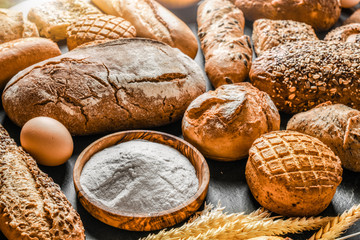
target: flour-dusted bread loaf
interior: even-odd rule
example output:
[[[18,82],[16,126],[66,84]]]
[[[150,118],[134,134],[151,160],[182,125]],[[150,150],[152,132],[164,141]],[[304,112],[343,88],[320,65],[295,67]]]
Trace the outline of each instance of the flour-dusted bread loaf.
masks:
[[[344,168],[354,171],[360,172],[360,111],[351,108],[341,104],[323,104],[308,111],[294,115],[287,124],[287,129],[304,133],[316,137],[329,146],[340,159]]]
[[[194,59],[198,50],[198,44],[195,36],[187,25],[170,11],[154,0],[93,0],[91,1],[105,13],[121,17],[128,21],[136,28],[137,36],[161,41],[171,46],[179,49],[184,53]]]
[[[319,214],[329,205],[342,179],[342,169],[340,160],[331,150],[331,149],[319,140],[311,136],[293,131],[275,131],[263,135],[254,142],[249,152],[249,158],[246,167],[245,174],[248,185],[254,197],[262,206],[271,211],[284,216],[310,216]]]
[[[349,43],[321,41],[314,41],[310,42],[298,42],[280,45],[266,52],[254,61],[250,74],[250,78],[255,87],[269,94],[274,102],[280,110],[290,113],[295,113],[308,110],[323,102],[330,101],[347,105],[356,109],[360,109],[360,74],[358,70],[360,54],[360,44],[354,43]]]
[[[62,55],[42,62],[26,69],[13,77],[6,87],[3,94],[3,106],[6,113],[17,125],[21,126],[31,118],[39,116],[47,116],[58,120],[63,123],[73,135],[82,135],[109,132],[125,129],[142,128],[158,126],[173,122],[181,118],[190,102],[205,91],[205,81],[202,71],[196,62],[177,49],[160,42],[148,39],[133,38],[135,39],[120,39],[85,47],[78,48]]]
[[[281,44],[292,42],[301,41],[314,41],[318,40],[318,39],[314,30],[311,26],[305,23],[289,20],[281,20],[261,19],[257,19],[253,24],[253,31],[252,38],[254,45],[254,50],[259,57],[263,52],[268,50]]]
[[[132,38],[136,36],[136,29],[131,23],[127,21],[122,18],[109,15],[101,14],[92,14],[87,16],[81,17],[75,22],[72,23],[67,29],[67,44],[69,51],[85,43],[98,40],[109,40],[123,38]]]
[[[15,75],[20,71],[34,64],[47,59],[57,56],[61,54],[61,52],[57,44],[52,41],[48,39],[36,37],[30,38],[22,38],[14,40],[1,44],[0,45],[0,89],[3,89],[8,81]]]
[[[292,20],[306,23],[314,27],[314,29],[322,31],[327,30],[335,24],[339,18],[341,13],[340,0],[275,0],[235,0],[235,5],[242,10],[247,20],[254,21],[258,19],[264,18],[276,20]]]
[[[10,240],[48,239],[57,240],[71,239],[74,240],[81,240],[85,239],[83,224],[78,214],[74,209],[61,191],[59,186],[49,177],[38,168],[34,159],[29,155],[11,139],[5,129],[0,124],[0,229],[5,236]]]
[[[54,41],[58,41],[66,39],[67,27],[73,22],[78,20],[78,18],[92,14],[101,14],[100,10],[99,10],[94,6],[90,4],[85,0],[50,0],[45,2],[38,6],[31,9],[28,14],[28,19],[36,24],[37,27],[41,36],[52,39]]]
[[[360,43],[360,23],[352,23],[354,24],[343,25],[345,26],[338,27],[331,31],[325,36],[324,40],[331,41],[349,42],[353,42]]]
[[[200,5],[198,9],[197,21],[198,25],[198,33],[205,59],[205,70],[212,84],[215,88],[225,84],[235,83],[244,81],[248,76],[250,70],[252,58],[252,48],[250,42],[250,38],[244,34],[244,27],[245,21],[242,13],[230,0],[205,0]]]
[[[203,153],[206,157],[217,160],[224,161],[233,161],[246,157],[253,142],[264,133],[280,129],[280,116],[274,104],[268,95],[254,87],[249,83],[226,84],[213,91],[206,92],[194,100],[189,106],[185,113],[182,123],[182,130],[184,138],[192,144]]]

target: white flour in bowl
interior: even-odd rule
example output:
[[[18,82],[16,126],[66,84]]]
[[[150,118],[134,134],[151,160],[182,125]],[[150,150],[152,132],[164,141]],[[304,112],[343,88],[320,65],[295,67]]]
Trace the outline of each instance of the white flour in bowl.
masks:
[[[174,208],[192,197],[197,191],[199,184],[194,167],[187,158],[174,148],[165,145],[144,140],[132,140],[105,149],[93,155],[85,165],[82,171],[80,179],[80,183],[86,194],[97,201],[108,207],[122,212],[144,214],[154,213]]]

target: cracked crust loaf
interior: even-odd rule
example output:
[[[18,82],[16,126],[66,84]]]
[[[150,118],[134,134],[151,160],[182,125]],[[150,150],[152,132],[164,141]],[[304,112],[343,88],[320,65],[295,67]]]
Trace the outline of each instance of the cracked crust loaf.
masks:
[[[252,48],[250,42],[250,38],[244,34],[244,30],[245,20],[241,11],[229,0],[205,0],[200,5],[198,9],[197,19],[198,27],[198,35],[201,43],[201,47],[205,58],[205,70],[210,81],[215,88],[225,84],[235,83],[244,81],[248,76],[250,70],[252,58]]]
[[[338,27],[331,31],[325,36],[324,40],[329,41],[351,42],[353,42],[360,43],[360,23],[352,23],[354,24],[350,24]]]
[[[35,160],[20,147],[17,146],[14,140],[10,137],[5,129],[0,124],[0,229],[6,237],[10,240],[48,239],[59,240],[81,240],[85,239],[84,230],[80,217],[74,209],[61,191],[59,186],[46,174],[41,171],[36,164]]]
[[[334,103],[341,103],[356,109],[360,109],[360,74],[358,70],[359,66],[360,52],[360,44],[348,42],[313,41],[309,42],[299,42],[283,44],[265,52],[254,61],[250,73],[250,79],[254,86],[269,94],[279,110],[289,113],[296,113],[306,111],[318,105],[327,101],[331,101]]]
[[[330,203],[336,191],[336,189],[342,180],[342,169],[340,159],[333,153],[329,147],[316,138],[305,134],[287,130],[288,131],[275,131],[263,135],[255,141],[250,149],[248,161],[246,165],[245,174],[246,180],[255,199],[266,209],[284,216],[312,216],[321,213]]]
[[[259,56],[265,51],[284,43],[300,41],[314,41],[319,40],[316,35],[314,29],[309,25],[305,23],[289,20],[279,20],[261,19],[257,19],[253,24],[253,31],[252,38],[254,45],[254,49],[257,55]]]
[[[235,0],[235,5],[242,10],[247,20],[254,21],[258,19],[265,18],[275,20],[292,20],[306,23],[314,27],[315,31],[323,31],[327,30],[335,24],[339,18],[341,13],[340,0],[264,0]]]
[[[128,21],[136,28],[137,36],[140,37],[148,38],[163,42],[171,46],[179,49],[184,53],[194,59],[198,50],[198,45],[196,37],[191,30],[186,24],[170,11],[154,0],[93,0],[91,1],[105,13],[121,17]]]
[[[202,71],[196,62],[178,50],[158,41],[147,39],[133,38],[135,39],[120,39],[85,47],[81,47],[57,57],[43,61],[28,68],[14,76],[5,88],[3,95],[3,107],[10,119],[20,126],[33,117],[46,116],[56,119],[65,125],[73,135],[84,135],[109,132],[125,129],[130,129],[160,126],[173,122],[181,118],[190,102],[205,91],[205,80]]]
[[[206,92],[194,100],[185,112],[182,123],[182,130],[184,138],[192,144],[203,153],[206,157],[217,160],[224,161],[233,161],[246,157],[253,142],[264,133],[280,129],[280,116],[274,104],[268,95],[254,87],[249,83],[226,84],[213,91]]]
[[[356,172],[360,172],[360,111],[351,108],[341,104],[337,104],[325,103],[315,108],[305,112],[294,115],[289,121],[287,125],[287,129],[304,133],[310,135],[319,139],[330,147],[341,160],[343,167]]]

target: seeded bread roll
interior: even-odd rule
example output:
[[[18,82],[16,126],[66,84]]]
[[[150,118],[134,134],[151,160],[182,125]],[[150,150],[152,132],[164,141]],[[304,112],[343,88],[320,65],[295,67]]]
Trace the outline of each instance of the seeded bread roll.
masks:
[[[250,149],[245,171],[246,180],[255,199],[266,209],[284,216],[312,216],[321,213],[330,203],[342,178],[342,171],[340,159],[333,153],[329,147],[316,138],[310,136],[305,134],[292,131],[275,131],[263,135],[255,141]]]
[[[178,50],[160,42],[148,39],[131,38],[110,41],[75,49],[58,57],[49,59],[25,69],[12,78],[4,89],[2,101],[4,109],[10,119],[20,126],[26,123],[29,119],[40,116],[46,116],[59,120],[74,135],[84,135],[109,132],[125,129],[144,128],[164,125],[175,121],[181,118],[190,102],[205,91],[206,86],[202,71],[196,62]]]
[[[331,41],[350,42],[353,42],[360,43],[360,23],[354,23],[352,24],[346,25],[336,28],[328,33],[325,37],[324,40]]]
[[[360,45],[356,43],[346,43],[322,41],[307,42],[291,43],[280,45],[266,52],[254,61],[250,74],[250,78],[255,87],[269,94],[279,110],[289,113],[296,113],[309,110],[321,103],[328,101],[335,103],[341,103],[356,109],[360,109],[360,76],[358,72],[360,53]]]
[[[315,30],[323,31],[327,30],[335,24],[339,18],[341,13],[340,0],[301,0],[303,1],[295,0],[235,0],[235,5],[242,10],[247,20],[254,21],[258,19],[265,18],[275,20],[292,20],[306,23],[314,27]]]
[[[263,19],[259,19],[254,22],[253,27],[253,31],[252,38],[254,45],[254,50],[259,57],[263,52],[272,48],[280,44],[291,42],[302,41],[314,41],[318,40],[314,30],[310,25],[300,22],[289,20],[277,20]]]
[[[280,116],[274,104],[268,95],[254,87],[249,83],[225,84],[214,91],[206,92],[194,100],[189,106],[184,115],[182,123],[183,138],[191,143],[207,157],[213,159],[223,161],[231,161],[238,160],[247,156],[250,148],[255,139],[259,137],[264,133],[280,129]]]
[[[351,108],[341,104],[325,103],[317,107],[308,111],[294,115],[287,124],[287,129],[304,133],[316,137],[329,146],[340,159],[344,168],[360,173],[360,111]]]
[[[201,43],[202,50],[205,57],[205,70],[213,86],[216,88],[224,84],[230,84],[244,81],[247,77],[251,66],[252,56],[252,50],[249,37],[244,34],[244,27],[245,21],[242,13],[230,0],[205,0],[200,5],[198,9],[197,21],[199,29],[198,33]]]
[[[84,228],[79,215],[73,208],[61,191],[59,186],[49,177],[38,168],[34,159],[29,155],[20,147],[16,146],[15,140],[11,139],[5,129],[0,124],[0,219],[0,229],[7,239],[12,240],[46,239],[61,240],[67,239],[78,240],[85,239]]]

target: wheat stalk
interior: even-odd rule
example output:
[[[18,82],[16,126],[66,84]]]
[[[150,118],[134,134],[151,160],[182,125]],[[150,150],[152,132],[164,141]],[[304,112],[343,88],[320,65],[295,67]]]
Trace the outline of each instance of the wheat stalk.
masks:
[[[309,239],[310,240],[333,240],[337,238],[355,222],[359,219],[360,219],[360,205],[357,205],[350,209],[351,210],[346,211],[341,215],[335,218],[328,222],[326,226],[322,228]]]

